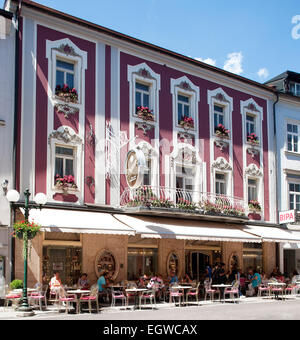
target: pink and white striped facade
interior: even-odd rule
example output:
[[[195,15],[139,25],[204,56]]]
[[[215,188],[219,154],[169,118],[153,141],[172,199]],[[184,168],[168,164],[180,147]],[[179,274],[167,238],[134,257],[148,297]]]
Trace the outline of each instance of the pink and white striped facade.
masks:
[[[151,185],[158,187],[175,188],[176,162],[181,158],[181,149],[195,155],[194,163],[196,167],[194,189],[200,192],[215,193],[215,173],[219,171],[226,173],[228,196],[248,200],[248,178],[257,178],[259,197],[262,208],[261,221],[276,223],[276,205],[273,136],[273,92],[261,85],[192,60],[112,32],[43,10],[25,0],[22,12],[20,43],[22,53],[19,66],[21,95],[19,102],[18,119],[17,190],[21,192],[28,188],[34,193],[45,192],[49,203],[83,205],[91,205],[119,207],[122,194],[128,186],[124,172],[126,156],[129,150],[138,146],[150,150],[153,155]],[[76,183],[78,188],[65,194],[54,187],[54,150],[56,141],[61,145],[73,146],[76,151]],[[55,61],[57,57],[76,63],[76,82],[79,95],[78,104],[66,103],[55,96]],[[155,115],[155,121],[144,123],[135,113],[135,84],[137,80],[151,87],[151,107]],[[187,94],[191,100],[191,110],[196,126],[188,131],[177,125],[177,93]],[[231,131],[228,139],[221,139],[214,133],[214,104],[224,106],[226,127]],[[119,153],[107,155],[108,150],[106,146],[108,123],[117,137],[121,133],[126,135],[128,143],[120,149]],[[255,115],[260,144],[254,147],[247,143],[246,126],[246,113]],[[249,213],[250,219],[257,218]],[[108,158],[111,164],[108,168]]]

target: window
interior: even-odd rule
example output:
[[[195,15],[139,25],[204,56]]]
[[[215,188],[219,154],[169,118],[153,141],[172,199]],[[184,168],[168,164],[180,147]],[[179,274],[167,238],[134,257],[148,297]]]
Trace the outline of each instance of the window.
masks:
[[[70,176],[74,176],[74,158],[75,160],[74,153],[74,148],[69,148],[60,146],[56,146],[55,149],[55,176],[59,175],[62,177],[72,175]]]
[[[73,89],[75,86],[75,64],[57,59],[56,64],[56,86],[58,86],[62,87],[66,84],[69,88]]]
[[[288,124],[287,127],[287,137],[288,147],[288,151],[295,152],[299,152],[299,129],[297,125]]]
[[[247,114],[246,118],[246,122],[247,136],[250,136],[252,133],[256,133],[255,124],[255,117],[251,115]]]
[[[224,126],[225,122],[225,118],[224,107],[216,105],[214,105],[214,120],[215,130],[220,124]]]
[[[184,118],[185,117],[189,117],[189,119],[191,114],[190,105],[190,98],[187,96],[183,96],[185,95],[178,94],[178,123],[180,123]]]
[[[300,211],[300,184],[289,183],[289,190],[290,208],[291,210],[295,210]]]
[[[215,180],[216,188],[216,192],[214,192],[218,195],[225,195],[227,194],[226,185],[227,185],[226,176],[225,174],[216,173],[216,182]]]
[[[127,280],[138,280],[142,275],[153,276],[157,273],[158,267],[158,249],[151,249],[133,248],[128,249],[127,272]]]
[[[296,96],[300,96],[300,85],[299,83],[295,83],[291,82],[290,85],[290,92],[291,92]]]
[[[151,173],[152,163],[150,155],[146,155],[146,168],[144,170],[143,185],[146,186],[151,186]]]
[[[257,201],[258,199],[257,185],[257,181],[252,179],[249,179],[248,182],[248,202],[253,201]]]
[[[146,85],[136,82],[136,94],[135,92],[136,98],[136,108],[141,107],[139,106],[148,107],[149,109],[150,103],[150,86]]]
[[[193,172],[193,168],[178,165],[176,168],[176,188],[179,189],[192,191],[193,189],[194,176]]]

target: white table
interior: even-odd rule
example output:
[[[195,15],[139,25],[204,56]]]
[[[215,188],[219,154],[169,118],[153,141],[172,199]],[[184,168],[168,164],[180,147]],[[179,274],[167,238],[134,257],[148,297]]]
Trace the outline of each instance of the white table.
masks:
[[[223,290],[223,302],[225,302],[225,289],[228,288],[232,288],[232,285],[220,284],[216,284],[218,285],[212,285],[212,288],[216,288],[221,290],[219,291]],[[221,293],[220,295],[220,301],[221,299]]]
[[[125,292],[128,293],[133,293],[135,296],[135,307],[134,305],[133,310],[140,309],[140,307],[138,301],[138,295],[143,292],[149,291],[149,289],[143,288],[133,288],[131,289],[126,289]]]
[[[286,283],[280,282],[269,282],[268,285],[271,289],[272,287],[277,288],[286,287]],[[279,299],[279,295],[278,293],[276,294],[275,292],[275,299]],[[283,295],[282,298],[283,300]],[[272,294],[271,295],[272,297]]]

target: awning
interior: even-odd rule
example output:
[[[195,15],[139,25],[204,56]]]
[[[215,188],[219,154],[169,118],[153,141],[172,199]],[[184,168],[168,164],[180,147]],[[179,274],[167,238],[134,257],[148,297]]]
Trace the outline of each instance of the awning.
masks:
[[[227,226],[220,223],[216,223],[188,220],[163,218],[141,217],[132,217],[134,216],[116,214],[115,217],[121,222],[134,229],[137,235],[138,233],[143,238],[169,239],[188,240],[213,241],[243,242],[260,243],[261,241],[260,237],[244,232],[237,227]]]
[[[280,228],[271,227],[253,226],[247,225],[243,230],[245,231],[261,237],[265,242],[289,243],[299,243],[300,241],[300,232],[295,232],[287,230]]]
[[[74,233],[97,234],[122,235],[135,235],[134,230],[120,222],[108,213],[104,213],[80,211],[57,209],[49,209],[45,208],[41,210],[32,209],[30,212],[29,220],[41,225],[43,231],[52,232]],[[20,210],[24,213],[23,209]]]

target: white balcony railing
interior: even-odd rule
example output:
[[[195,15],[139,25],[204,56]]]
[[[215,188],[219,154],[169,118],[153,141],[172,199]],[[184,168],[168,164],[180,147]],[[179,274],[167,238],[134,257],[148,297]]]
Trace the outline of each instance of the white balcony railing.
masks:
[[[125,208],[136,208],[163,209],[201,214],[208,214],[234,216],[241,217],[245,217],[248,206],[242,198],[230,197],[208,193],[204,193],[193,191],[160,187],[143,186],[136,189],[126,188],[121,197],[121,207]]]

